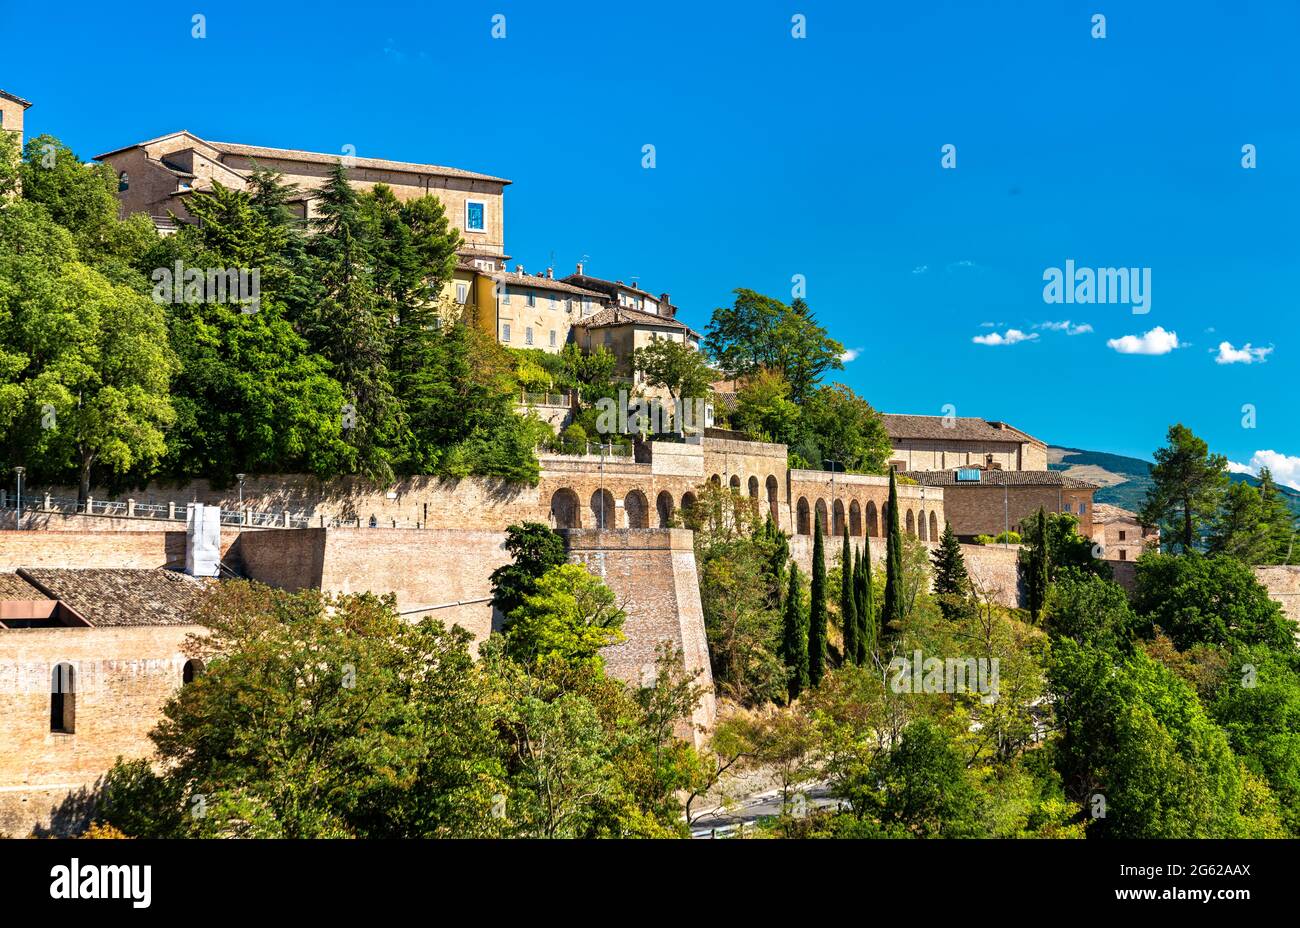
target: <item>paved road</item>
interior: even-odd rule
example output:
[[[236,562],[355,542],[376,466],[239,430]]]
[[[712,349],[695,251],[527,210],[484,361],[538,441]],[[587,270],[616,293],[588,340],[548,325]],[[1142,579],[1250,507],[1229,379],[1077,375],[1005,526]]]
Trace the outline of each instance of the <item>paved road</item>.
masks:
[[[778,816],[781,812],[780,790],[770,790],[744,798],[729,808],[713,810],[695,821],[691,827],[693,838],[731,837],[743,825],[747,828],[763,818]],[[800,807],[805,810],[838,806],[839,800],[831,796],[827,785],[814,785],[792,792],[790,803],[791,814],[799,815]]]

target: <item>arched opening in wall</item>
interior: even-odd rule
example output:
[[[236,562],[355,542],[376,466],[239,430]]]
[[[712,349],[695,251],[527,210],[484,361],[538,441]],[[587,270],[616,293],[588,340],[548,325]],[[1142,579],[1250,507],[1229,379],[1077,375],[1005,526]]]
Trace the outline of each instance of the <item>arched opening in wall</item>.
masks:
[[[836,537],[840,537],[843,535],[845,523],[845,510],[842,500],[835,500],[832,509],[833,517],[832,534]]]
[[[647,496],[640,489],[634,489],[625,496],[624,504],[628,529],[649,529],[649,508]]]
[[[741,488],[741,481],[739,475],[731,475],[729,482],[729,486],[731,490],[738,493]]]
[[[182,684],[186,685],[191,683],[206,670],[204,662],[198,659],[190,659],[185,662],[182,672]]]
[[[615,507],[614,498],[611,491],[598,489],[593,494],[591,498],[591,508],[594,526],[599,529],[612,529],[615,525]]]
[[[76,697],[75,674],[73,666],[67,663],[59,663],[53,668],[51,676],[50,731],[56,733],[75,734]]]
[[[928,541],[928,529],[926,515],[922,510],[918,517],[917,530],[920,540],[924,541]]]
[[[800,497],[797,504],[797,534],[804,535],[811,535],[809,503],[806,498]]]
[[[660,492],[657,497],[656,506],[658,518],[658,526],[661,528],[667,528],[671,527],[673,519],[674,502],[671,494],[666,490]]]
[[[827,506],[825,500],[818,499],[815,506],[815,513],[820,522],[821,532],[824,536],[829,531]]]
[[[693,514],[697,504],[697,496],[692,492],[688,491],[682,495],[681,506],[682,517],[684,521],[689,520]]]
[[[862,533],[862,526],[861,509],[857,500],[852,500],[849,507],[849,534],[854,537],[860,537]]]
[[[930,540],[933,542],[937,542],[940,538],[940,534],[938,526],[936,513],[932,510],[929,515],[929,520]]]
[[[555,528],[560,529],[581,529],[580,502],[575,491],[570,488],[561,488],[553,494],[550,507],[552,520]]]
[[[714,486],[718,487],[722,486],[721,476],[715,473],[710,479],[710,481]]]
[[[915,519],[913,511],[910,508],[906,513],[905,530],[908,535],[916,535],[915,526]]]
[[[866,507],[866,534],[870,537],[880,537],[880,530],[877,515],[877,510],[874,501],[869,501]]]
[[[768,503],[768,508],[774,524],[780,526],[778,495],[779,496],[778,484],[775,475],[769,475],[766,480],[766,491]]]
[[[759,496],[759,482],[757,476],[751,476],[748,480],[748,494],[753,500],[758,500]]]

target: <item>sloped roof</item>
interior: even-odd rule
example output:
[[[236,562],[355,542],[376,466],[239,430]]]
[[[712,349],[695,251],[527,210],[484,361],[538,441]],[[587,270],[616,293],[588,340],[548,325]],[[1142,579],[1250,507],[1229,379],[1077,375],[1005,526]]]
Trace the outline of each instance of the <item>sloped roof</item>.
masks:
[[[64,602],[95,626],[108,627],[193,624],[194,615],[204,595],[216,581],[196,578],[180,572],[162,569],[106,569],[20,568],[18,574],[47,597]]]
[[[1067,477],[1057,471],[1015,470],[993,470],[979,470],[980,477],[978,481],[957,481],[956,470],[926,471],[907,471],[902,474],[925,486],[1055,486],[1067,489],[1099,489],[1096,485],[1075,478]]]
[[[605,326],[634,325],[651,325],[683,330],[699,338],[698,334],[679,320],[625,307],[611,306],[573,324],[589,328],[597,328]]]
[[[21,105],[26,109],[33,105],[31,102],[9,92],[0,89],[0,96]]]
[[[28,601],[50,599],[44,592],[16,573],[0,573],[0,601]]]
[[[1004,422],[973,417],[954,417],[896,414],[882,414],[881,418],[886,431],[891,439],[913,439],[1000,442],[1029,442],[1046,448],[1046,443]]]
[[[605,294],[583,289],[563,281],[543,276],[498,271],[496,272],[482,272],[491,279],[516,287],[531,287],[567,293],[574,295],[604,300]]]
[[[96,156],[95,160],[103,161],[106,157],[134,148],[143,147],[180,135],[185,135],[197,143],[224,154],[238,155],[255,159],[282,159],[325,164],[332,164],[341,160],[343,155],[249,145],[238,143],[214,142],[203,139],[186,130],[180,130],[119,148]],[[440,165],[404,162],[385,159],[354,157],[349,160],[349,166],[486,181],[508,185],[510,180],[490,175]]]

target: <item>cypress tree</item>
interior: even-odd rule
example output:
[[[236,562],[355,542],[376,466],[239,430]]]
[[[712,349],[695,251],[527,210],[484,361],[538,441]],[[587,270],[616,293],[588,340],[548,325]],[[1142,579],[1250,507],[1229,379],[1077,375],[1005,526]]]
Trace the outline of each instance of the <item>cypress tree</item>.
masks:
[[[962,603],[971,593],[970,581],[959,543],[950,523],[945,520],[945,527],[938,546],[931,556],[934,569],[934,592],[938,596],[940,608],[946,618],[951,621],[959,617]]]
[[[1050,574],[1050,560],[1048,550],[1048,537],[1047,518],[1044,508],[1040,507],[1036,517],[1036,537],[1029,553],[1028,563],[1027,598],[1033,623],[1040,621],[1047,596]]]
[[[884,645],[894,630],[902,624],[903,615],[902,536],[900,529],[895,471],[890,471],[886,549],[886,579],[880,625],[880,645]]]
[[[783,635],[781,647],[781,656],[787,667],[787,687],[789,698],[792,702],[808,684],[809,677],[807,616],[802,607],[798,567],[792,563],[789,572],[789,583],[783,618]]]
[[[815,521],[809,615],[808,653],[809,683],[814,687],[820,684],[825,672],[827,648],[826,582],[824,561],[823,524],[819,511]]]
[[[841,621],[843,630],[844,664],[858,663],[859,650],[857,642],[859,627],[855,599],[853,564],[853,556],[847,524],[844,529],[841,562],[841,584],[840,599]]]
[[[860,632],[858,637],[859,655],[859,663],[865,665],[877,646],[877,629],[875,611],[874,589],[871,578],[871,568],[869,538],[864,538],[864,548],[857,569],[856,581]]]

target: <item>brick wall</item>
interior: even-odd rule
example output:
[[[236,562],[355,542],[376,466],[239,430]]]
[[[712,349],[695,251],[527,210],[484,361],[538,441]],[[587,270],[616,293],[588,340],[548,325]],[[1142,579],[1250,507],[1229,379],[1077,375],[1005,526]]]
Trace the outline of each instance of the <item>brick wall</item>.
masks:
[[[39,827],[58,831],[75,830],[83,821],[95,782],[119,756],[130,758],[151,756],[153,748],[147,736],[158,719],[161,706],[180,684],[184,662],[183,643],[189,634],[203,632],[198,626],[152,626],[123,628],[8,629],[0,632],[0,791],[0,832],[22,837]],[[53,667],[62,661],[73,665],[76,694],[74,734],[50,732],[50,683]]]

